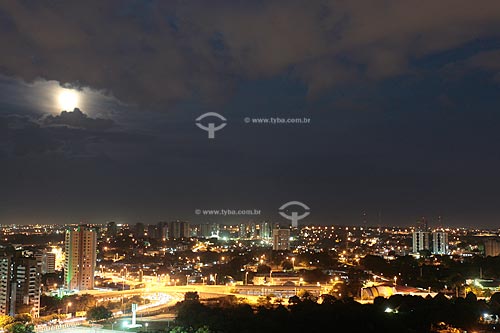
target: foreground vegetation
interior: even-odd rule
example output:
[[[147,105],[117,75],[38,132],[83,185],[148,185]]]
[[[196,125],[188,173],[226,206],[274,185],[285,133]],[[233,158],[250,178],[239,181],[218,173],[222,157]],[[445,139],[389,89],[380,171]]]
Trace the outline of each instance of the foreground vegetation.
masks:
[[[326,295],[317,299],[306,293],[301,297],[295,296],[290,299],[288,306],[279,305],[275,306],[271,305],[254,307],[235,301],[221,302],[216,305],[206,305],[191,297],[177,305],[178,315],[172,333],[202,333],[215,332],[219,333],[286,332],[412,332],[431,332],[432,327],[444,323],[460,329],[470,331],[487,328],[487,324],[481,324],[482,314],[500,315],[500,293],[495,294],[489,302],[478,300],[474,294],[470,293],[464,298],[449,299],[440,293],[433,298],[429,297],[395,295],[387,299],[380,297],[376,299],[373,304],[360,304],[351,298],[339,299]]]

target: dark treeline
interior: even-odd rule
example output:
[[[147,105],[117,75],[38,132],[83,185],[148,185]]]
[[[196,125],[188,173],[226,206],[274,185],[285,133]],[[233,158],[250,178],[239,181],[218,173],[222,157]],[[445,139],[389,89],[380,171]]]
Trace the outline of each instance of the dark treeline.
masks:
[[[430,332],[433,325],[442,322],[469,331],[481,328],[480,319],[483,313],[500,315],[500,293],[495,294],[489,302],[479,300],[471,293],[464,298],[449,299],[440,293],[433,298],[429,297],[394,295],[387,299],[379,297],[371,304],[361,304],[351,299],[336,300],[332,295],[323,298],[321,304],[308,297],[299,298],[295,296],[291,298],[288,306],[261,306],[254,308],[247,304],[205,305],[195,300],[185,301],[178,304],[177,328],[178,332],[197,332],[204,331],[225,333],[280,332],[400,332]]]
[[[402,256],[390,261],[374,255],[366,255],[360,262],[362,268],[388,277],[398,276],[398,284],[419,287],[426,289],[430,286],[433,291],[443,291],[446,289],[453,291],[457,288],[461,288],[465,286],[466,279],[470,279],[482,277],[486,279],[500,279],[500,256],[492,257],[485,257],[477,256],[461,260],[448,256],[442,256],[424,257],[418,260],[411,256]],[[439,265],[434,264],[439,261]]]

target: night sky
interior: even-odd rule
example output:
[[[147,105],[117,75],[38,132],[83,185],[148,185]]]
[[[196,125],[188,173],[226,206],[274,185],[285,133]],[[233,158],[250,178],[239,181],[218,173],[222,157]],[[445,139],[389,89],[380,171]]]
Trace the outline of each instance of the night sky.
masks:
[[[107,221],[152,223],[181,219],[195,223],[208,222],[231,223],[266,220],[287,223],[277,212],[282,204],[295,199],[309,205],[311,213],[301,224],[378,225],[412,225],[424,215],[434,227],[440,215],[445,226],[499,227],[500,221],[500,8],[499,0],[381,1],[237,1],[52,1],[9,1],[0,3],[0,223],[103,223]],[[195,119],[206,112],[215,112],[227,118],[227,126],[216,132],[215,139],[196,126]],[[195,209],[260,209],[262,215],[219,218],[195,215]],[[244,118],[310,118],[310,124],[245,124]],[[60,103],[66,92],[70,94],[69,102]]]

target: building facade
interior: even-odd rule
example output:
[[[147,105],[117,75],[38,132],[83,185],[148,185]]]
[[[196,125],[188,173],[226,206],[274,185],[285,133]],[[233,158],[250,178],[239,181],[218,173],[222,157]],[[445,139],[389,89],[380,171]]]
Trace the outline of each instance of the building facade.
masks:
[[[269,222],[261,222],[259,226],[259,235],[262,240],[270,240],[272,235],[272,224]]]
[[[429,232],[425,231],[414,231],[413,234],[413,251],[414,253],[418,253],[419,251],[430,250],[430,237]]]
[[[499,256],[500,254],[500,238],[496,237],[498,238],[490,238],[485,240],[484,242],[484,246],[485,256]]]
[[[75,228],[71,228],[66,231],[65,240],[65,251],[64,274],[64,282],[66,290],[90,290],[94,288],[94,276],[96,264],[97,237],[97,233],[94,228],[85,226],[80,226]]]
[[[3,254],[0,257],[0,314],[5,315],[9,315],[10,303],[10,292],[11,264],[12,260],[10,256]]]
[[[178,221],[173,221],[168,224],[168,234],[167,238],[170,239],[174,239],[189,238],[190,236],[190,231],[189,222],[181,221],[176,220]]]
[[[273,250],[283,251],[284,250],[289,250],[290,248],[290,229],[273,229]]]
[[[45,250],[42,252],[35,253],[35,257],[40,263],[41,261],[41,266],[42,274],[53,273],[55,272],[56,260],[56,254]]]
[[[0,314],[13,316],[17,314],[28,313],[35,318],[39,316],[40,306],[41,284],[41,262],[33,256],[26,257],[20,252],[0,255]]]
[[[435,254],[441,255],[445,255],[449,254],[449,248],[448,233],[440,231],[437,231],[432,233],[433,244],[432,245],[433,250],[432,253]]]
[[[11,286],[10,315],[12,316],[19,313],[28,313],[35,317],[39,317],[40,305],[41,273],[41,263],[33,257],[24,257],[19,255],[15,255],[13,268]]]

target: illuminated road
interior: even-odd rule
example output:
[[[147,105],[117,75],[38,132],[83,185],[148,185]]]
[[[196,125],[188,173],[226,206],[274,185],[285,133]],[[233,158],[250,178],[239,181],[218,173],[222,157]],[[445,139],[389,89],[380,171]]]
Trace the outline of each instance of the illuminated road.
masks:
[[[121,291],[98,290],[82,291],[82,294],[88,293],[94,295],[98,300],[113,299],[119,299],[124,296],[140,295],[142,297],[150,299],[151,303],[138,306],[138,322],[159,320],[161,321],[174,319],[173,315],[164,313],[146,317],[144,316],[174,305],[178,302],[183,300],[185,292],[195,291],[199,294],[201,299],[206,299],[232,295],[242,298],[246,298],[248,302],[256,303],[261,295],[234,294],[235,286],[217,285],[200,285],[196,284],[179,286],[168,286],[158,283],[148,283],[146,288]],[[50,329],[47,327],[37,332],[45,332],[76,333],[85,332],[108,333],[112,330],[104,330],[99,328],[81,327],[77,327],[58,329]],[[120,310],[114,313],[114,318],[121,318],[122,321],[131,316],[130,313],[123,315]],[[252,287],[259,289],[267,287],[263,286],[245,286]],[[310,287],[318,289],[321,288],[315,285]],[[125,332],[123,331],[115,330],[112,332]],[[84,321],[82,317],[79,321]],[[276,286],[282,288],[284,286]]]
[[[132,296],[137,295],[149,299],[151,303],[138,306],[138,314],[146,312],[150,312],[175,305],[178,302],[183,300],[185,292],[193,291],[197,291],[201,298],[211,298],[231,295],[235,295],[232,291],[235,287],[223,285],[199,285],[165,286],[165,282],[148,281],[145,288],[120,291],[100,290],[99,289],[80,292],[90,294],[96,297],[100,301],[112,299],[116,301],[124,296]],[[122,315],[121,311],[117,311],[113,314],[117,317]],[[246,297],[253,301],[253,297],[248,297],[244,295],[236,295],[239,297]]]
[[[67,328],[52,330],[51,329],[50,332],[59,333],[85,333],[83,332],[92,333],[109,333],[113,332],[120,333],[126,333],[126,332],[130,333],[130,331],[110,330],[103,329],[99,328],[83,327],[73,327],[71,328]],[[49,332],[50,331],[45,331],[45,332]]]
[[[197,291],[201,299],[216,298],[231,295],[241,298],[245,298],[251,302],[256,302],[262,293],[235,293],[235,289],[255,289],[255,291],[268,290],[272,295],[274,289],[289,289],[292,291],[302,288],[321,293],[322,289],[327,286],[305,285],[300,287],[272,286],[252,286],[254,285],[242,286],[210,285],[195,284],[178,286],[166,286],[160,283],[148,283],[146,288],[121,291],[114,291],[96,290],[84,292],[93,295],[99,299],[107,299],[111,298],[118,299],[124,295],[128,296],[137,295],[151,300],[150,304],[139,306],[139,312],[154,308],[171,306],[178,302],[183,300],[186,292]],[[330,289],[333,285],[327,285]]]

